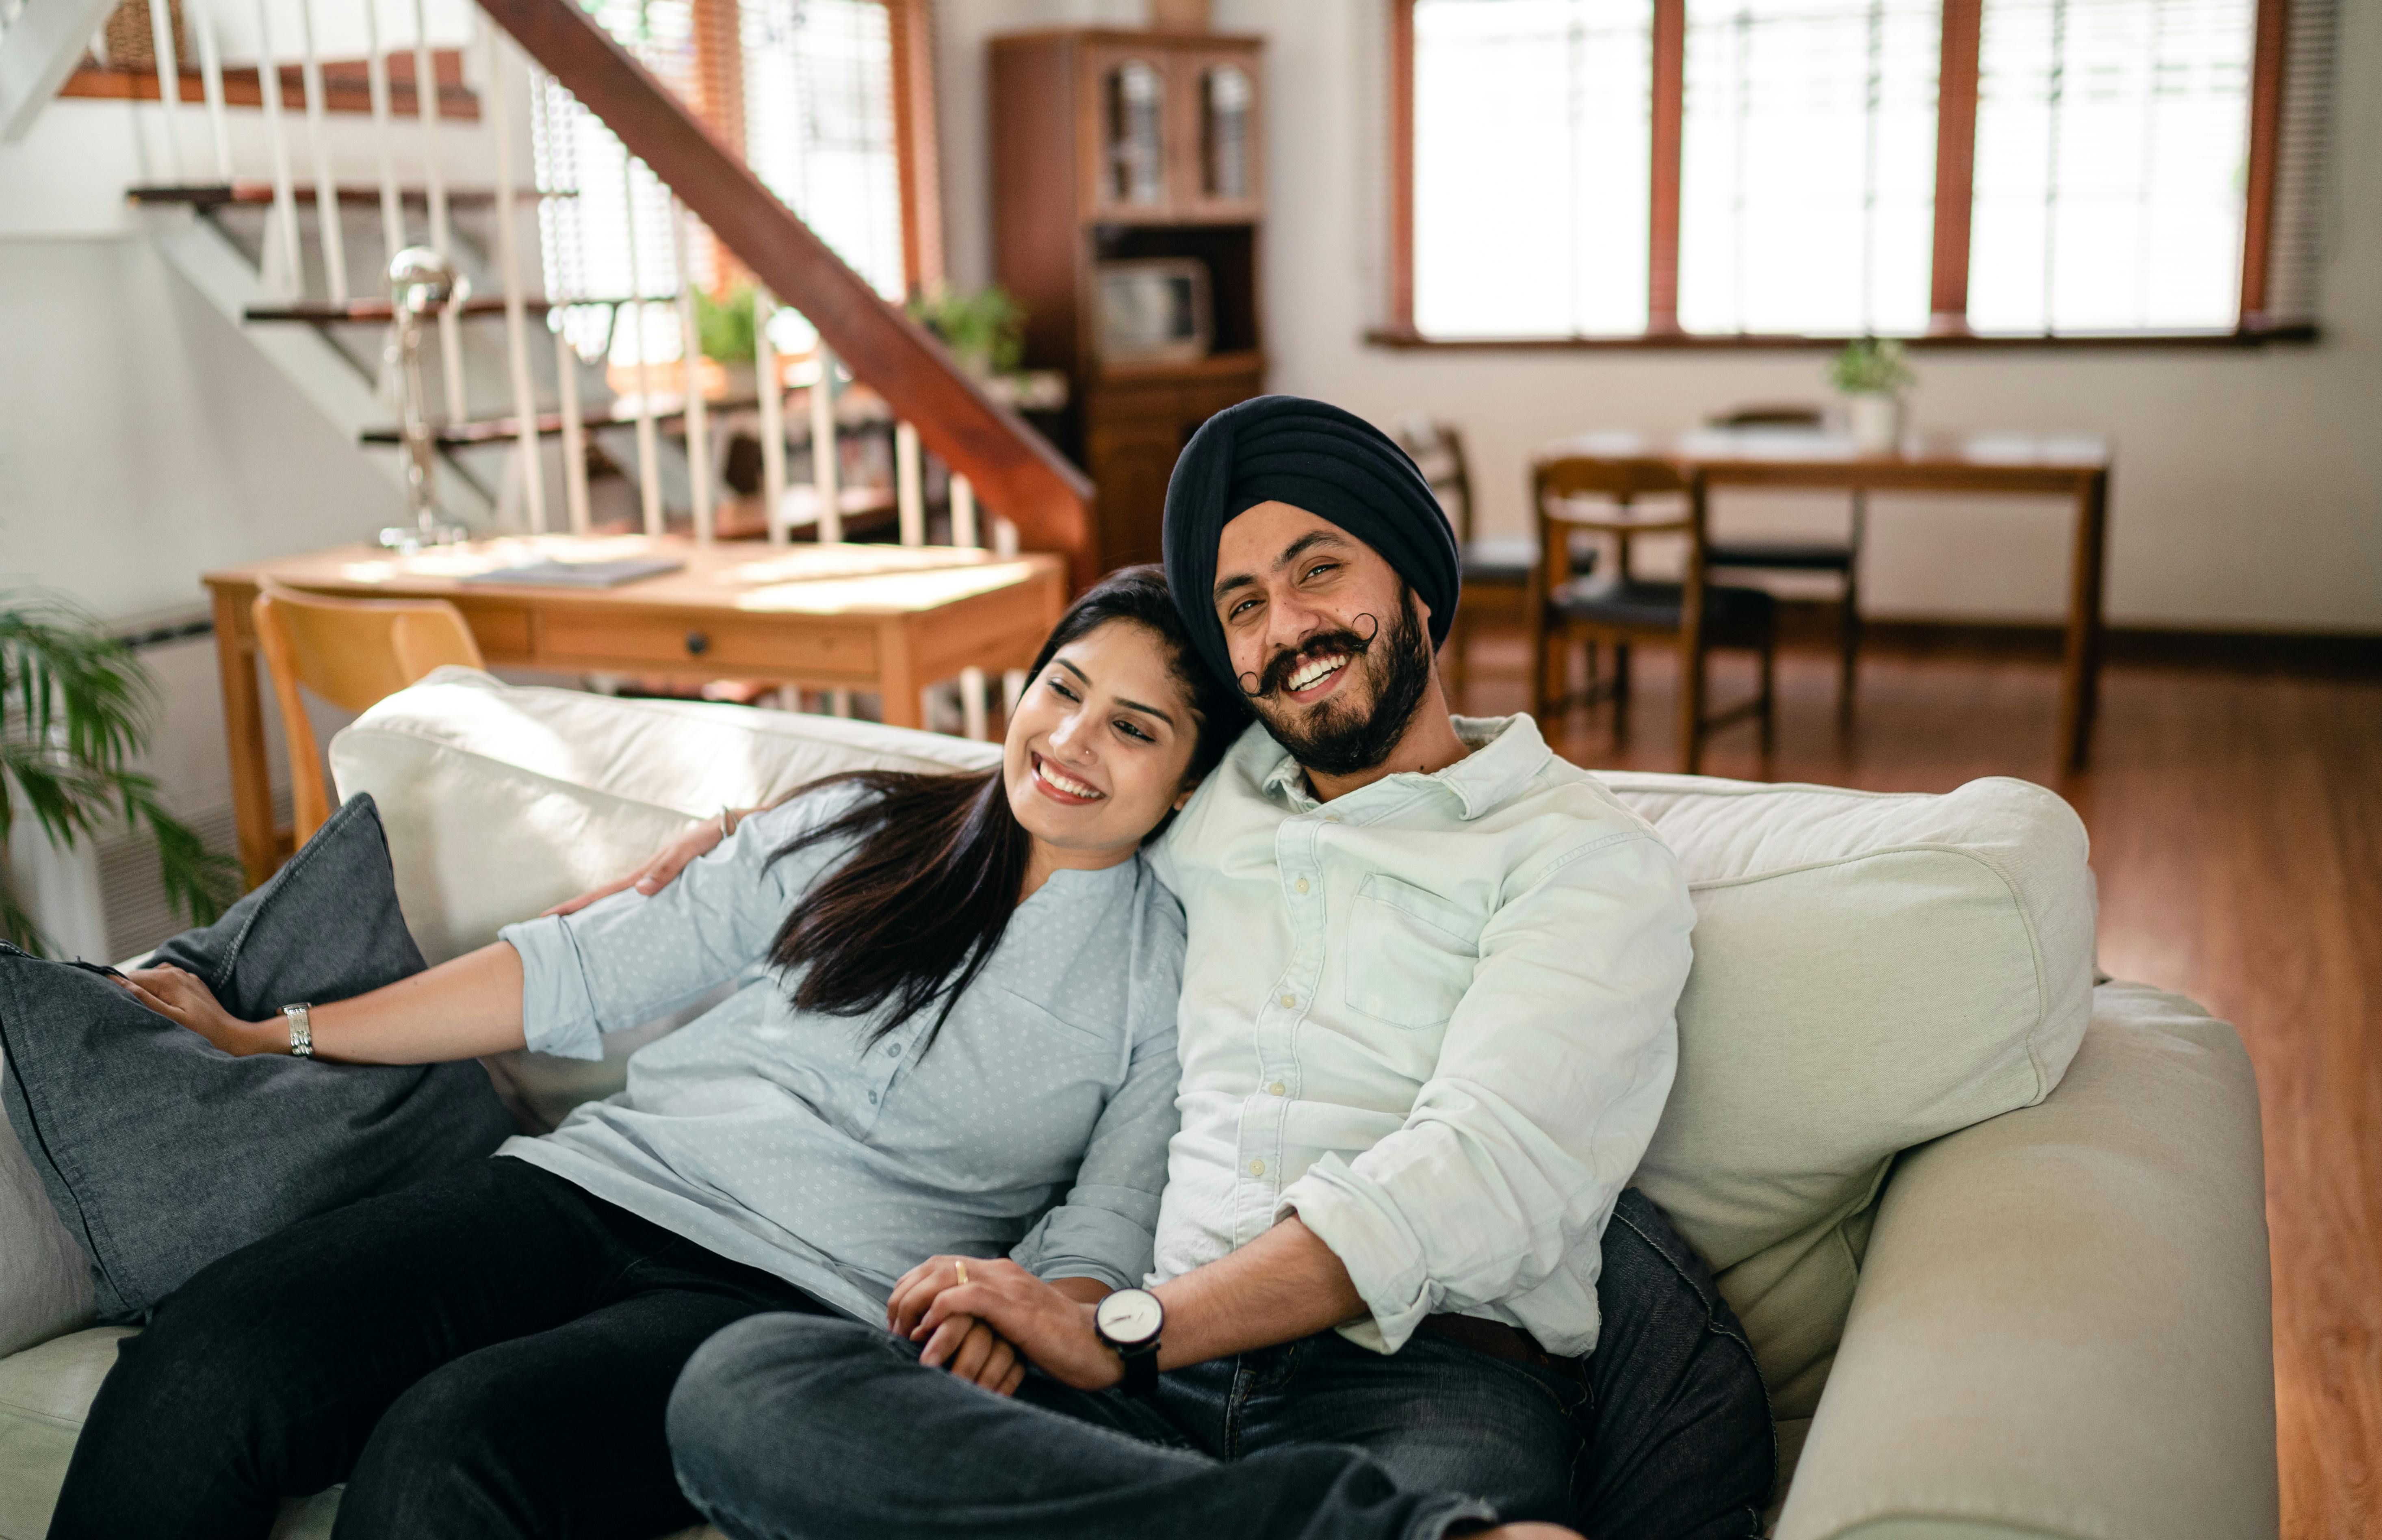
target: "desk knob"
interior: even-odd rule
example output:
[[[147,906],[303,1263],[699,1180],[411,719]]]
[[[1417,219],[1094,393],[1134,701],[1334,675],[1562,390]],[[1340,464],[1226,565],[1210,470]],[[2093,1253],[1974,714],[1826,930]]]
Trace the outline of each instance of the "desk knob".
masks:
[[[690,630],[685,637],[685,647],[690,655],[699,656],[707,651],[710,645],[710,640],[706,633],[701,630]]]

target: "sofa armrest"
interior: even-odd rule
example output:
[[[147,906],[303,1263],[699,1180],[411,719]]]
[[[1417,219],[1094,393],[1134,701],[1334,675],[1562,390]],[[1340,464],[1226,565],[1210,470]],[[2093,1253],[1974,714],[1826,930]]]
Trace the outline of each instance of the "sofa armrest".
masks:
[[[2149,1540],[2241,1540],[2279,1531],[2269,1272],[2257,1094],[2252,1068],[2234,1031],[2185,999],[2134,984],[2097,988],[2093,1021],[2064,1081],[2041,1105],[1988,1120],[1906,1155],[1885,1191],[1847,1327],[1776,1529],[1780,1540],[1978,1540],[2004,1536]]]

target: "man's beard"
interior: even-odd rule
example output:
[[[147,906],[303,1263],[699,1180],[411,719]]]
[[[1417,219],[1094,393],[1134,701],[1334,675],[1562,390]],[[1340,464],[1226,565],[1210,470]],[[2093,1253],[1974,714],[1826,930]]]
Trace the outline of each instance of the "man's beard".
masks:
[[[1410,586],[1401,583],[1398,618],[1369,641],[1346,630],[1324,633],[1271,660],[1249,703],[1274,738],[1308,770],[1332,776],[1350,776],[1381,765],[1403,736],[1418,709],[1430,680],[1431,651]],[[1366,712],[1338,693],[1308,710],[1281,701],[1281,691],[1295,672],[1311,658],[1345,653],[1349,669],[1362,668],[1371,688],[1371,708]]]

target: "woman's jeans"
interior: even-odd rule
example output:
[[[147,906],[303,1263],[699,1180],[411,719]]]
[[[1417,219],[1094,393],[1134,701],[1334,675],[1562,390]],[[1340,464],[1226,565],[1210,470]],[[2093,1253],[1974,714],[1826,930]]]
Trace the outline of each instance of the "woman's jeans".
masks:
[[[347,1482],[335,1534],[413,1540],[566,1534],[646,1540],[698,1522],[672,1477],[663,1420],[669,1389],[688,1358],[714,1332],[756,1312],[820,1309],[794,1286],[718,1256],[525,1162],[499,1157],[309,1220],[208,1265],[159,1305],[149,1329],[124,1341],[77,1445],[49,1535],[55,1540],[263,1540],[282,1499]]]
[[[917,1349],[870,1326],[823,1316],[757,1315],[722,1332],[692,1359],[669,1403],[669,1433],[682,1487],[734,1540],[1008,1540],[1127,1535],[1178,1540],[1279,1536],[1322,1540],[1455,1534],[1496,1522],[1551,1520],[1584,1528],[1594,1540],[1743,1540],[1757,1535],[1775,1468],[1767,1401],[1737,1322],[1653,1204],[1628,1191],[1605,1237],[1600,1349],[1581,1364],[1543,1367],[1491,1357],[1437,1336],[1418,1334],[1395,1355],[1376,1354],[1329,1333],[1168,1374],[1150,1400],[1073,1390],[1035,1373],[1011,1400],[917,1365]]]

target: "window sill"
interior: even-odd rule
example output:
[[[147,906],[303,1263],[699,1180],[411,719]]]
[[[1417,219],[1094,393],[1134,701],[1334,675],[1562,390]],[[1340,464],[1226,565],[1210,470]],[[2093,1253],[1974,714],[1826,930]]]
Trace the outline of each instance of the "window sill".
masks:
[[[1374,328],[1364,334],[1368,345],[1395,349],[1448,349],[1481,351],[1619,350],[1836,349],[1854,338],[1848,336],[1652,334],[1633,336],[1467,337],[1427,336],[1411,329]],[[1908,348],[1920,350],[1963,349],[2158,348],[2232,348],[2262,347],[2270,343],[2314,343],[2320,336],[2313,323],[2247,327],[2229,332],[2138,332],[2026,336],[1940,333],[1897,338]]]

